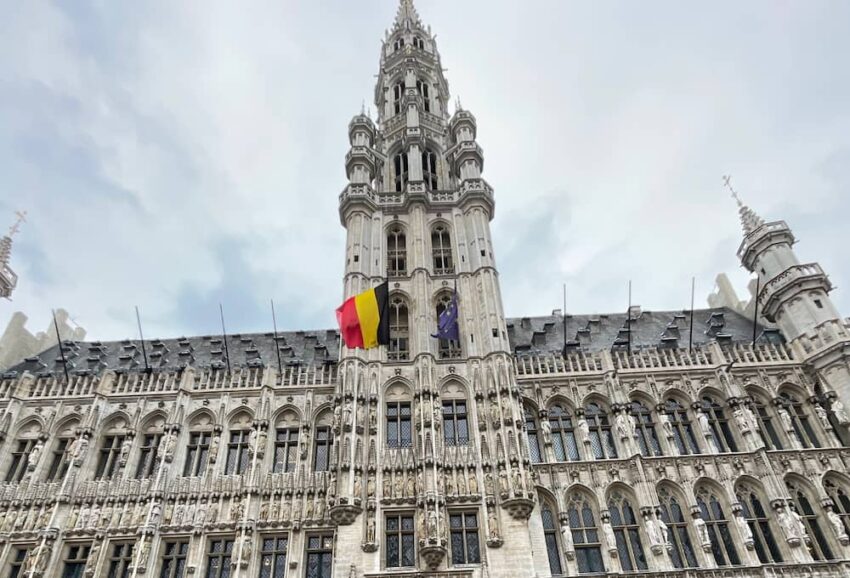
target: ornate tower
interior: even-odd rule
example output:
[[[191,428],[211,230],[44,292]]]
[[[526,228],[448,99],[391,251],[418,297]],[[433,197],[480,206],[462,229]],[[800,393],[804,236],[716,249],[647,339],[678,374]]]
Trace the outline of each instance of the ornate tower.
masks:
[[[850,373],[848,369],[850,333],[829,296],[832,286],[825,272],[818,263],[800,263],[793,249],[795,238],[785,221],[766,222],[749,207],[741,202],[736,196],[744,237],[737,253],[744,267],[758,275],[760,290],[757,296],[759,306],[765,318],[776,323],[799,357],[809,363],[828,398],[834,399],[838,397],[843,404],[850,404]]]
[[[17,284],[17,276],[9,264],[11,256],[12,239],[19,229],[21,223],[25,221],[26,212],[16,212],[17,220],[10,228],[8,234],[0,238],[0,298],[10,298],[13,291]]]
[[[380,537],[389,523],[386,512],[407,504],[416,522],[416,566],[424,569],[475,562],[489,565],[491,577],[530,567],[530,546],[526,521],[535,502],[523,431],[520,392],[516,385],[489,225],[494,215],[493,190],[482,177],[483,153],[476,141],[476,117],[458,106],[451,117],[448,112],[449,90],[434,37],[422,22],[410,0],[401,0],[393,26],[384,37],[375,93],[377,124],[363,111],[349,123],[350,152],[345,157],[349,183],[340,196],[340,219],[347,232],[344,291],[347,297],[390,278],[391,346],[368,351],[343,349],[341,355],[336,446],[339,450],[339,503],[331,510],[343,533],[352,531],[351,541],[362,545],[362,553],[351,558],[369,573],[386,567]],[[439,311],[447,304],[455,287],[459,295],[460,337],[458,342],[433,339]],[[455,552],[450,547],[450,530],[459,524],[480,527],[488,546]],[[512,535],[510,548],[501,548],[507,531]]]

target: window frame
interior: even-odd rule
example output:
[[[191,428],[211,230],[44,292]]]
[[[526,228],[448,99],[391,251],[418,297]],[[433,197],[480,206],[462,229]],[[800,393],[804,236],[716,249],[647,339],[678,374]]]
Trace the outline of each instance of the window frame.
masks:
[[[246,473],[249,468],[250,460],[250,445],[249,441],[251,432],[250,428],[229,429],[224,475],[242,475]]]
[[[316,534],[306,534],[304,541],[304,556],[305,578],[331,578],[333,571],[333,567],[335,544],[334,534],[330,533],[318,533]],[[318,573],[310,574],[310,560],[314,557],[318,559]],[[311,546],[311,540],[318,540],[318,546]],[[323,570],[323,568],[330,568],[326,574]]]
[[[152,432],[142,434],[142,438],[138,453],[138,461],[135,473],[135,479],[146,479],[152,477],[155,471],[159,456],[158,454],[160,442],[163,438],[163,432]]]
[[[278,426],[275,430],[275,437],[273,451],[272,473],[290,473],[295,471],[298,463],[298,452],[300,437],[300,428],[296,426]],[[285,434],[285,439],[281,439],[281,434]]]
[[[737,442],[731,429],[723,407],[712,395],[704,395],[700,401],[702,409],[708,420],[713,436],[715,447],[719,453],[731,453],[738,452]]]
[[[273,534],[260,536],[260,563],[259,578],[285,578],[287,571],[287,563],[289,559],[289,546],[290,538],[289,534]],[[266,573],[266,560],[270,560],[268,566],[271,569]],[[273,542],[272,547],[267,547],[269,542]],[[282,566],[282,572],[278,572]]]
[[[190,543],[188,538],[163,539],[161,544],[160,567],[159,578],[184,578],[186,571],[186,564],[188,560],[189,544]],[[169,547],[174,547],[175,551],[169,553]]]
[[[646,553],[640,534],[640,524],[627,497],[621,495],[616,491],[609,499],[608,506],[609,522],[613,530],[616,542],[615,546],[620,560],[621,569],[625,572],[639,572],[649,570]]]
[[[124,442],[127,438],[126,434],[111,433],[103,435],[98,453],[98,461],[95,472],[94,479],[97,480],[112,479],[120,471],[121,449]]]
[[[800,516],[810,538],[809,551],[814,561],[827,561],[836,559],[835,550],[829,538],[821,526],[819,518],[819,512],[823,508],[816,508],[817,501],[813,502],[807,487],[786,479],[785,484],[790,496],[794,509]]]
[[[205,578],[229,578],[231,562],[236,540],[234,536],[214,536],[209,538],[205,554]],[[222,544],[221,551],[214,551],[216,544]],[[217,562],[214,567],[213,561]]]
[[[717,567],[741,566],[742,564],[735,542],[729,529],[730,520],[725,512],[724,503],[713,491],[703,487],[700,491],[696,492],[697,505],[707,529],[711,543],[711,551]]]
[[[408,401],[389,401],[385,403],[385,439],[386,447],[395,449],[412,447],[413,443],[413,433],[412,404]],[[407,425],[405,438],[405,424]],[[391,434],[395,437],[391,439]]]
[[[736,489],[736,498],[741,507],[740,513],[747,522],[753,537],[753,547],[761,564],[784,563],[784,558],[779,545],[780,541],[776,540],[769,520],[776,517],[768,512],[763,505],[765,501],[757,490],[747,484],[740,483]]]
[[[62,571],[61,578],[82,578],[89,557],[91,552],[91,542],[85,543],[67,543],[65,546],[62,559]]]
[[[578,442],[573,421],[573,415],[566,406],[557,403],[550,406],[547,414],[551,428],[553,447],[557,461],[579,461],[583,458]]]
[[[479,521],[480,515],[478,511],[464,510],[449,513],[449,539],[452,565],[472,565],[481,563],[481,550],[480,527]],[[456,543],[462,547],[462,555],[456,556],[460,551],[455,548]],[[460,518],[461,526],[454,526],[453,523]]]
[[[386,512],[384,518],[384,537],[385,551],[384,560],[385,568],[416,568],[416,522],[414,513],[408,512]],[[391,543],[396,543],[395,559],[391,560]],[[396,522],[395,527],[391,528],[391,519]]]
[[[597,523],[597,514],[591,500],[582,494],[577,494],[570,497],[567,509],[567,518],[572,538],[578,572],[580,574],[594,574],[606,572],[599,527]]]
[[[671,397],[664,400],[664,410],[674,435],[674,443],[679,455],[698,455],[702,453],[693,428],[693,422],[689,416],[687,406],[682,404],[678,399]]]
[[[596,459],[617,459],[618,455],[617,446],[615,440],[611,421],[608,413],[606,409],[601,403],[595,402],[590,402],[584,408],[583,417],[587,423],[590,435],[591,449]]]
[[[107,578],[129,578],[132,568],[136,542],[123,540],[109,541],[109,555],[107,559]]]
[[[562,546],[560,542],[559,531],[555,511],[547,502],[542,502],[541,513],[541,517],[550,571],[553,576],[562,574],[565,566],[562,557]]]
[[[410,311],[407,303],[400,295],[394,295],[390,297],[390,319],[389,324],[390,340],[390,344],[387,349],[388,361],[405,361],[409,359],[410,355]]]
[[[333,435],[329,426],[319,426],[315,428],[313,455],[313,470],[316,472],[329,470],[331,464],[333,444]],[[319,464],[320,452],[320,448],[323,448],[325,452],[324,456],[322,457],[323,463]]]
[[[8,578],[23,578],[22,571],[27,558],[34,549],[35,548],[26,547],[19,545],[15,545],[10,553],[8,566],[9,568]]]
[[[52,445],[51,454],[52,458],[45,479],[48,482],[61,481],[65,476],[71,464],[71,457],[68,451],[75,438],[72,436],[59,436]]]
[[[658,488],[660,517],[668,527],[670,540],[672,548],[671,555],[671,561],[674,567],[679,569],[699,567],[699,561],[690,532],[688,518],[680,503],[679,496],[674,492],[665,487]]]
[[[469,414],[469,405],[465,399],[448,399],[442,401],[442,418],[443,422],[442,427],[444,444],[453,447],[469,445],[470,441]],[[465,431],[465,436],[458,433],[462,424]],[[463,409],[459,411],[458,406],[462,404]]]
[[[11,452],[12,460],[7,471],[5,482],[10,483],[16,483],[22,481],[27,471],[28,457],[32,450],[38,442],[38,438],[22,437],[15,440],[17,443],[15,450]]]
[[[640,400],[631,400],[628,408],[629,419],[633,420],[638,440],[639,448],[643,457],[659,457],[664,455],[655,421],[654,421],[652,409]]]
[[[387,271],[388,277],[403,277],[407,275],[407,256],[406,233],[404,228],[398,225],[393,225],[387,232]]]
[[[455,270],[453,256],[451,232],[448,226],[443,223],[436,223],[431,230],[431,249],[433,269],[434,276],[441,276],[454,274]]]

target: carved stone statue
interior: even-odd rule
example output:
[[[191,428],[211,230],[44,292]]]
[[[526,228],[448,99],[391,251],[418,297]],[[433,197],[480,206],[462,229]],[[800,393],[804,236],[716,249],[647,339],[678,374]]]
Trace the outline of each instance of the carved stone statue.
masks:
[[[406,476],[406,495],[409,497],[415,497],[415,480],[414,476],[412,472],[408,472]]]
[[[740,512],[733,517],[743,540],[748,549],[752,544],[754,540],[753,538],[753,534],[748,522],[743,515],[744,514]]]
[[[672,422],[669,414],[663,414],[661,419],[662,427],[665,435],[668,439],[672,439],[674,436],[674,431]]]
[[[485,490],[486,494],[490,495],[494,494],[494,481],[492,473],[489,471],[487,471],[484,476],[484,480]]]
[[[738,406],[733,412],[733,416],[735,419],[737,425],[742,434],[751,433],[751,422],[747,418],[742,407],[743,406]]]
[[[443,473],[445,480],[445,491],[446,495],[455,495],[456,493],[454,474],[451,470],[448,470]]]
[[[711,541],[708,529],[704,520],[699,516],[694,517],[694,525],[697,531],[697,535],[699,539],[701,546],[706,549],[711,547]]]
[[[842,425],[846,425],[850,424],[850,416],[845,409],[843,403],[837,398],[832,400],[831,405],[831,409],[838,422]]]
[[[571,527],[570,527],[568,523],[563,523],[561,526],[561,532],[563,547],[566,552],[574,552],[574,545]]]
[[[807,533],[801,519],[799,519],[799,515],[788,507],[781,509],[778,515],[778,520],[789,543],[796,542],[804,539],[807,535]]]
[[[669,529],[667,525],[661,517],[656,515],[655,520],[661,535],[661,543],[666,547],[670,545],[669,538]]]
[[[33,573],[36,575],[42,575],[46,569],[51,555],[51,549],[43,540],[34,548],[28,554],[24,564],[24,574]]]
[[[699,411],[701,412],[697,412],[697,420],[699,424],[700,429],[704,436],[709,437],[713,437],[713,431],[712,431],[707,413],[703,411]]]
[[[95,570],[98,560],[101,546],[100,542],[95,541],[92,545],[89,551],[89,555],[87,561],[84,572],[85,576],[90,577],[94,575]]]
[[[333,411],[333,417],[332,426],[334,431],[338,431],[341,426],[341,406],[338,404],[336,404]]]
[[[590,444],[590,430],[589,425],[584,417],[579,417],[577,422],[580,436],[583,443]]]
[[[833,509],[830,508],[826,510],[827,518],[836,536],[840,543],[847,544],[850,540],[846,531],[846,529],[840,517]]]
[[[832,424],[830,423],[827,411],[819,404],[814,405],[815,412],[817,416],[826,430],[832,429]]]
[[[393,496],[396,498],[400,498],[403,496],[404,486],[403,474],[399,471],[396,471],[393,477]]]
[[[231,504],[230,513],[230,518],[232,522],[236,522],[242,519],[243,515],[244,509],[243,505],[238,495]]]
[[[494,508],[490,507],[488,510],[488,523],[489,535],[491,540],[499,540],[500,538],[496,514]]]
[[[422,540],[426,535],[426,530],[425,513],[423,510],[419,510],[417,518],[417,534]]]
[[[269,518],[269,502],[265,499],[261,504],[259,514],[259,519],[262,521],[267,521]]]
[[[382,489],[383,497],[386,498],[392,497],[392,481],[391,476],[389,472],[384,472],[382,479]]]
[[[27,457],[27,469],[31,471],[35,469],[35,468],[38,463],[40,456],[43,451],[44,443],[40,438],[30,451],[29,455]]]
[[[786,408],[780,406],[777,411],[784,430],[787,432],[794,432],[794,428],[792,420],[790,415]]]
[[[615,420],[618,435],[620,439],[624,440],[633,438],[635,433],[635,427],[633,421],[626,411],[622,411],[617,414]]]
[[[435,511],[432,510],[428,512],[428,534],[429,538],[437,538],[437,515]]]
[[[505,469],[500,469],[498,476],[499,476],[499,484],[500,492],[504,494],[508,493],[510,489],[509,486],[508,477]]]
[[[491,413],[491,418],[492,424],[494,428],[500,428],[500,419],[501,417],[498,405],[495,402],[490,405]]]
[[[121,444],[120,455],[120,462],[124,465],[129,457],[132,446],[132,439],[129,437],[125,437]]]
[[[154,502],[151,510],[150,517],[150,521],[151,525],[157,525],[160,521],[161,516],[162,512],[162,506],[160,502]]]
[[[475,470],[470,470],[468,476],[468,481],[467,485],[468,493],[473,495],[478,494],[479,489],[478,486],[478,481]]]
[[[206,520],[207,523],[214,523],[217,521],[219,506],[217,502],[211,502],[207,511]]]
[[[367,520],[366,535],[366,543],[375,543],[376,523],[374,517],[370,515]]]
[[[540,427],[543,439],[545,445],[552,445],[552,433],[551,424],[547,418],[540,419]]]
[[[617,550],[616,539],[614,531],[610,521],[606,519],[607,520],[603,520],[602,525],[603,533],[606,539],[607,544],[609,551]]]
[[[376,487],[376,483],[374,475],[369,475],[367,482],[367,497],[371,498],[375,498]]]
[[[355,474],[354,478],[353,487],[353,497],[357,498],[361,497],[362,493],[362,483],[360,474]]]
[[[434,427],[436,431],[440,431],[442,424],[443,417],[442,412],[442,408],[439,402],[435,400],[433,408],[433,419]]]
[[[513,468],[513,477],[514,491],[518,494],[522,493],[523,487],[523,482],[521,473],[518,468]]]
[[[73,458],[75,465],[80,465],[84,459],[89,445],[88,437],[82,436],[74,440],[69,451]]]
[[[209,463],[216,463],[221,441],[220,435],[215,435],[212,439],[210,444],[209,455]]]

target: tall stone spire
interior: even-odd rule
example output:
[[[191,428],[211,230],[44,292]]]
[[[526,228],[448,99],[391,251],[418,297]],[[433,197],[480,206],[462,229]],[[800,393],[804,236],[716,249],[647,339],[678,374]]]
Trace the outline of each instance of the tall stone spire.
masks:
[[[402,29],[409,29],[410,26],[422,27],[421,21],[413,3],[413,0],[400,0],[395,21],[394,20],[393,30]]]
[[[746,237],[751,234],[764,224],[764,220],[748,206],[742,202],[736,191],[733,191],[733,197],[736,201],[739,209],[739,218],[740,216],[743,231]]]
[[[16,221],[10,228],[7,235],[3,236],[0,240],[0,298],[10,298],[13,291],[17,284],[17,275],[11,268],[10,264],[12,243],[12,239],[19,230],[21,222],[25,222],[26,212],[16,212]]]

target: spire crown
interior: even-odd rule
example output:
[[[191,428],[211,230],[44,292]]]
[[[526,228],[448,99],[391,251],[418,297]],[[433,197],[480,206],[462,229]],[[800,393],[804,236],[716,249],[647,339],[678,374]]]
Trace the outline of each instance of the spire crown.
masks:
[[[422,27],[422,23],[414,5],[412,0],[400,0],[394,24],[394,29],[405,28],[409,29],[411,25],[421,28]]]
[[[764,224],[764,220],[748,206],[743,203],[738,194],[731,185],[731,175],[724,175],[723,180],[724,186],[730,191],[733,198],[737,203],[743,231],[745,236],[749,236]]]

